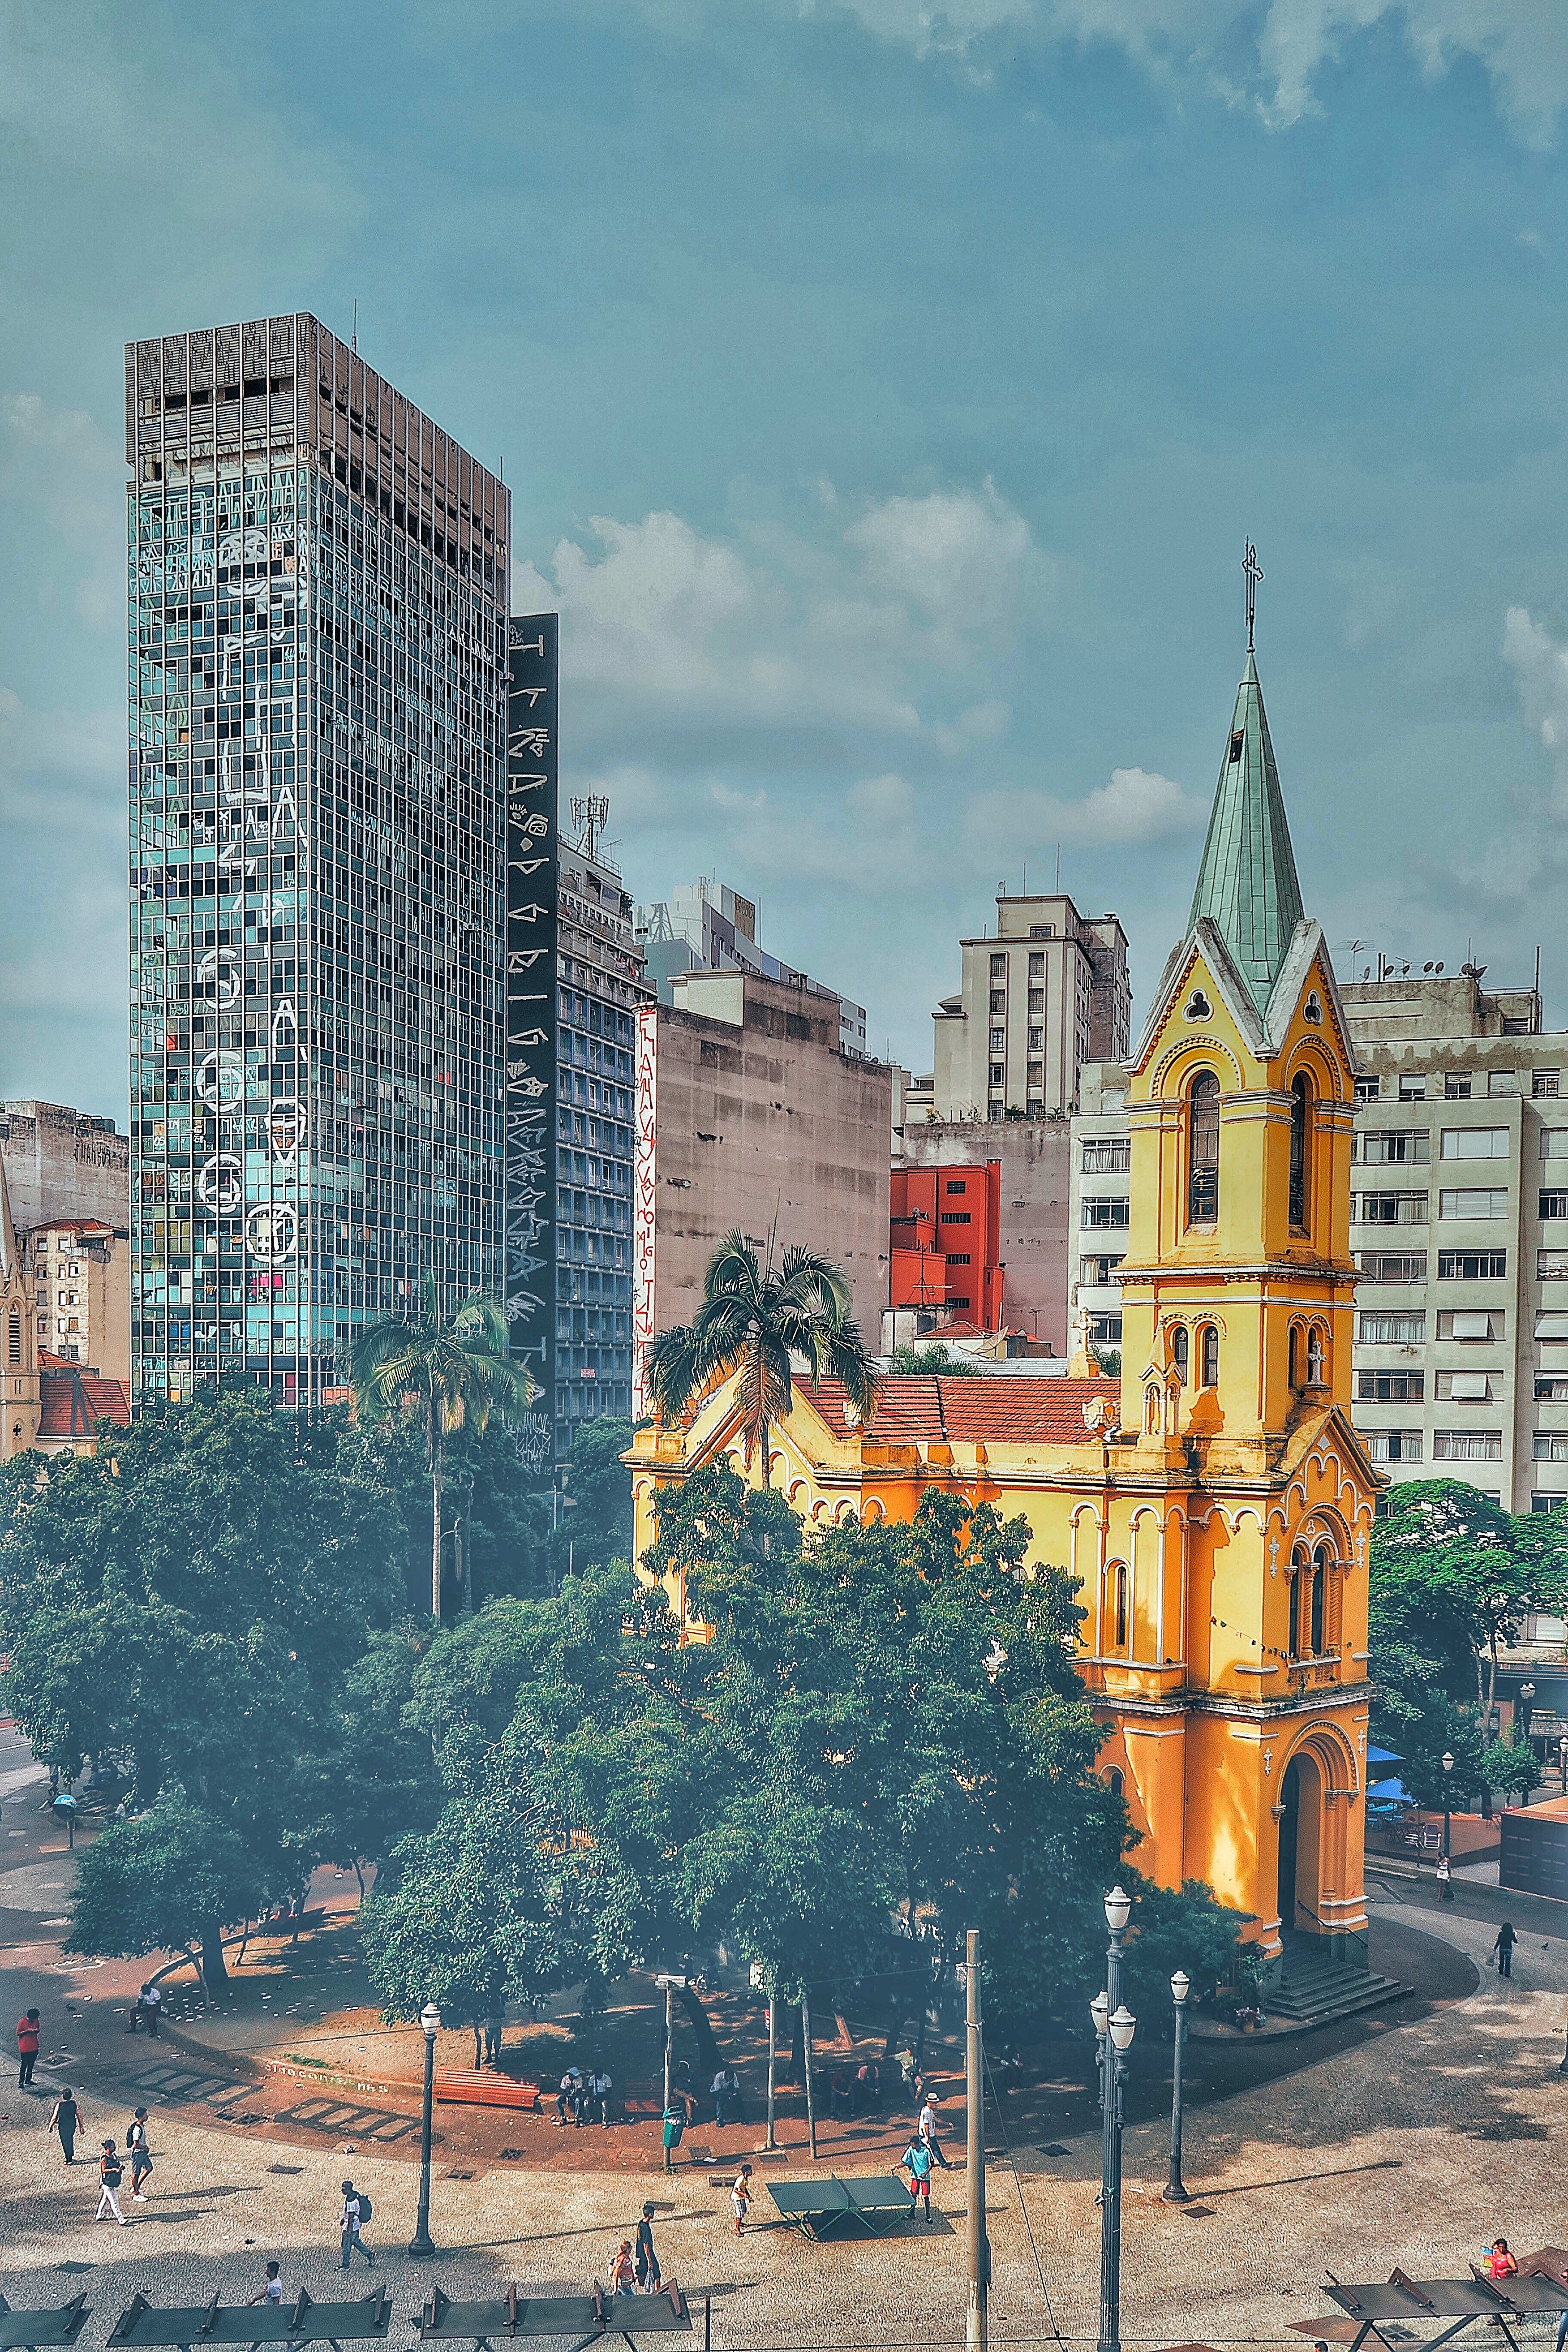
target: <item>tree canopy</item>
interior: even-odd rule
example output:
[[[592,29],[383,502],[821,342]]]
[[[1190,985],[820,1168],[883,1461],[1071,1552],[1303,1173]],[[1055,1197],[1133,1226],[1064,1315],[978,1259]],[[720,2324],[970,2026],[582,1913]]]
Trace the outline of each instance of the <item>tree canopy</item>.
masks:
[[[702,1469],[668,1495],[647,1568],[684,1570],[689,1605],[713,1628],[710,1641],[685,1641],[662,1592],[610,1566],[566,1580],[557,1600],[497,1604],[438,1639],[415,1672],[406,1721],[429,1729],[447,1795],[439,1825],[398,1845],[366,1914],[376,1983],[395,2010],[450,1963],[451,1941],[428,1891],[478,1848],[491,1856],[509,1912],[483,1935],[478,1908],[464,1911],[474,1979],[530,1995],[548,1979],[676,1959],[693,1939],[718,1939],[766,1964],[787,1999],[807,1987],[894,2010],[909,1994],[911,1950],[954,1952],[968,1926],[986,1934],[989,2010],[1005,2033],[1086,2000],[1101,1964],[1103,1889],[1125,1871],[1126,1808],[1094,1769],[1100,1736],[1065,1645],[1080,1615],[1061,1571],[1026,1564],[1028,1526],[932,1493],[911,1526],[807,1530],[777,1493],[749,1489],[727,1463]],[[1136,1966],[1171,1973],[1173,1949],[1198,1981],[1221,1969],[1240,1922],[1198,1887],[1173,1894],[1146,1886],[1132,1874],[1141,1931],[1131,1948]]]
[[[1449,1794],[1487,1785],[1480,1727],[1495,1698],[1500,1651],[1517,1639],[1531,1612],[1562,1612],[1568,1586],[1562,1514],[1514,1517],[1479,1491],[1458,1480],[1401,1482],[1388,1495],[1386,1515],[1373,1526],[1370,1562],[1369,1614],[1373,1738],[1405,1759],[1401,1779],[1408,1790],[1428,1807],[1444,1803],[1443,1752],[1457,1758]]]

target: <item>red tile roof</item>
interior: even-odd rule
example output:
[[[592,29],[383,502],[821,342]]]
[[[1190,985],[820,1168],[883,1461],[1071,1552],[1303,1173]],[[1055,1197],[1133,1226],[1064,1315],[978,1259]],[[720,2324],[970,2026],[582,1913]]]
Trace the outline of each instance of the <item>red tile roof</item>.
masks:
[[[882,1381],[868,1435],[881,1442],[1029,1443],[1083,1444],[1088,1438],[1083,1409],[1089,1402],[1105,1401],[1115,1411],[1120,1402],[1121,1382],[1113,1379],[1072,1379],[1044,1374],[980,1374],[964,1377],[889,1376]],[[800,1392],[838,1439],[851,1436],[843,1384],[826,1378],[815,1392],[806,1381],[796,1382]]]
[[[105,1416],[119,1426],[128,1426],[131,1419],[128,1388],[123,1381],[67,1370],[43,1370],[39,1378],[42,1409],[38,1435],[47,1438],[90,1437],[97,1420]]]

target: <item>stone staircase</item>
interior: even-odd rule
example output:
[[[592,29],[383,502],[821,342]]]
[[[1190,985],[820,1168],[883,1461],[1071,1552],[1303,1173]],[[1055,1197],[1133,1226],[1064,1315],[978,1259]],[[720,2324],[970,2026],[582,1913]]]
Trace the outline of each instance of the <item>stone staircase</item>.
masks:
[[[1305,2029],[1346,2018],[1394,2000],[1413,1989],[1406,1984],[1334,1958],[1321,1938],[1291,1932],[1285,1935],[1282,1976],[1265,1997],[1270,2021]]]

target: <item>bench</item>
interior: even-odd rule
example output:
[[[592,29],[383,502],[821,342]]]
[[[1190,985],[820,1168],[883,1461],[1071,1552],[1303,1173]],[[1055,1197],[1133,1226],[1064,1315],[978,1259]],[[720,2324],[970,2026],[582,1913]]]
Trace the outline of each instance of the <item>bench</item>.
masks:
[[[538,2113],[543,2094],[539,2084],[492,2071],[472,2069],[438,2073],[435,2078],[435,2097],[437,2103],[479,2105]]]

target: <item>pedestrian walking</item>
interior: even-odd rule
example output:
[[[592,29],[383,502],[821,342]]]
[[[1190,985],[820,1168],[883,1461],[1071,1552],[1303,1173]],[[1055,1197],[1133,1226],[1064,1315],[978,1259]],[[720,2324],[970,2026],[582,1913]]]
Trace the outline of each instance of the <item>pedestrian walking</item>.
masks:
[[[504,2034],[504,2013],[499,2004],[492,2007],[484,2022],[485,2063],[500,2071]]]
[[[1447,1854],[1440,1854],[1436,1866],[1436,1880],[1440,1901],[1446,1904],[1453,1902],[1452,1869],[1450,1859]]]
[[[650,2200],[644,2203],[636,2235],[635,2274],[637,2286],[647,2293],[658,2293],[661,2286],[661,2272],[654,2243],[652,2222],[656,2208]]]
[[[80,2114],[70,2087],[66,2087],[61,2092],[48,2123],[48,2126],[58,2133],[67,2165],[73,2165],[75,2139],[80,2126]]]
[[[623,2240],[612,2256],[610,2265],[610,2290],[612,2294],[631,2294],[635,2291],[635,2269],[631,2240]]]
[[[269,2308],[281,2308],[283,2298],[279,2264],[275,2259],[267,2262],[265,2280],[260,2289],[247,2300],[247,2306],[264,2305]],[[262,2352],[258,2339],[249,2347],[248,2352]]]
[[[137,2008],[150,2038],[159,2039],[159,2019],[163,1998],[161,1990],[155,1982],[150,1981],[142,1987]]]
[[[342,2269],[346,2272],[351,2268],[351,2253],[358,2250],[369,2266],[374,2267],[374,2256],[363,2242],[361,2232],[363,2225],[372,2216],[372,2203],[369,2196],[356,2190],[352,2179],[344,2179],[341,2185],[343,2200],[342,2217]]]
[[[127,2128],[125,2145],[131,2158],[132,2179],[132,2195],[136,2201],[146,2201],[143,2183],[152,2176],[153,2162],[148,2137],[146,2106],[139,2106]]]
[[[930,2143],[917,2137],[907,2147],[901,2161],[909,2179],[911,2219],[917,2211],[921,2200],[924,2200],[926,2222],[930,2226],[931,2215],[930,2199],[932,2159]]]
[[[1510,1979],[1513,1949],[1518,1938],[1517,1934],[1510,1923],[1505,1920],[1500,1927],[1492,1950],[1495,1955],[1497,1969],[1500,1977]]]
[[[121,2226],[129,2225],[120,2208],[117,2193],[122,2178],[122,2163],[114,2140],[109,2137],[102,2142],[100,2162],[100,2197],[94,2221],[104,2219],[106,2211]]]
[[[36,2008],[29,2008],[16,2023],[16,2035],[19,2062],[18,2088],[33,2087],[33,2075],[40,2046],[40,2011]]]
[[[939,2120],[934,2095],[929,2095],[921,2110],[917,2135],[929,2149],[935,2163],[945,2169],[952,2168],[942,2151],[939,2134]]]
[[[734,2232],[738,2238],[743,2235],[751,2200],[751,2179],[752,2168],[750,2163],[743,2163],[731,2186],[731,2200],[734,2221]]]

